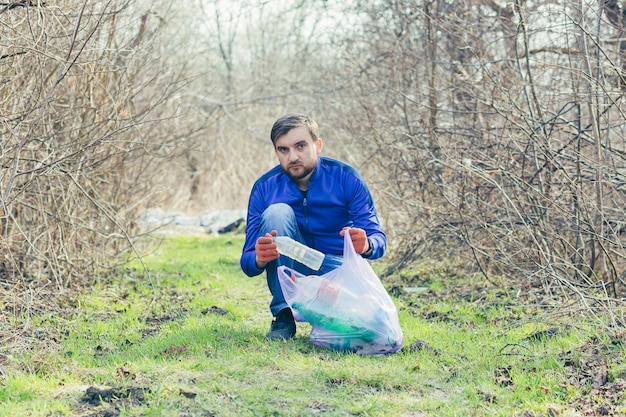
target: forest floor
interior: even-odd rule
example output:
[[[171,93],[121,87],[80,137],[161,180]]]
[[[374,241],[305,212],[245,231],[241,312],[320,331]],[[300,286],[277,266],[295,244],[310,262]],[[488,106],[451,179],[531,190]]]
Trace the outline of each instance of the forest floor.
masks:
[[[302,324],[293,343],[269,343],[262,339],[269,323],[263,280],[246,278],[237,265],[243,239],[240,230],[220,232],[210,227],[169,224],[159,235],[164,244],[145,258],[150,278],[142,277],[141,266],[119,270],[107,279],[98,278],[82,292],[55,293],[51,286],[12,288],[12,297],[3,297],[4,323],[0,331],[0,415],[97,417],[147,415],[203,416],[233,415],[424,416],[626,416],[626,329],[613,326],[599,314],[546,293],[540,285],[485,281],[477,276],[458,275],[452,266],[423,262],[385,279],[384,285],[397,304],[405,338],[401,351],[381,360],[330,352],[312,345]],[[236,215],[223,225],[238,223]]]

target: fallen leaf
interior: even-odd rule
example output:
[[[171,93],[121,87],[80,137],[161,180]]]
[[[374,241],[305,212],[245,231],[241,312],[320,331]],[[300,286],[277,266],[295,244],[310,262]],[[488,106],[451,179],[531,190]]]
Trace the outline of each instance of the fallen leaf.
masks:
[[[555,417],[562,413],[561,412],[555,408],[551,407],[549,408],[548,409],[548,415],[551,417]]]
[[[530,335],[524,339],[528,341],[535,342],[543,340],[547,340],[552,338],[559,333],[559,328],[557,327],[552,327],[550,328],[542,331],[538,331]]]
[[[214,314],[221,315],[225,315],[229,312],[227,310],[220,308],[216,306],[212,306],[209,308],[205,309],[201,311],[201,314],[205,315],[209,313]]]
[[[426,342],[418,339],[414,342],[410,344],[409,349],[410,352],[424,351],[428,352],[433,353],[436,355],[440,354],[442,352],[438,349],[435,349]]]
[[[170,346],[161,353],[168,355],[176,355],[185,352],[187,349],[186,343],[178,346],[174,345]]]
[[[187,398],[189,398],[191,399],[196,397],[197,395],[197,393],[188,391],[185,391],[181,389],[180,392],[180,394]]]
[[[504,376],[499,376],[495,378],[496,385],[497,384],[501,386],[508,386],[513,384],[513,383],[512,379]]]
[[[596,372],[593,377],[593,387],[595,388],[599,388],[605,385],[608,381],[608,370],[606,366],[607,365],[602,365],[596,368]]]
[[[136,378],[136,374],[131,372],[130,370],[124,367],[118,367],[116,370],[116,374],[121,378],[129,378],[135,380]]]
[[[547,410],[547,412],[548,416],[553,417],[557,416],[561,413],[560,412],[558,409],[551,407],[549,407]]]
[[[479,390],[478,393],[478,394],[482,396],[484,400],[485,401],[489,403],[495,403],[497,400],[497,396],[493,394],[485,392]]]
[[[546,386],[540,385],[539,388],[540,389],[546,394],[550,393],[551,392],[551,388]]]

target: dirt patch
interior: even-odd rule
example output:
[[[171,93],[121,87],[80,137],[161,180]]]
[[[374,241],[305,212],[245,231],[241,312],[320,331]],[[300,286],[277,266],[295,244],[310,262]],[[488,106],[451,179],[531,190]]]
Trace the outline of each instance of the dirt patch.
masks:
[[[89,386],[86,390],[81,399],[81,403],[85,405],[86,408],[84,416],[89,417],[115,417],[120,415],[120,410],[139,405],[146,402],[146,394],[151,392],[150,388],[140,387],[101,387]]]

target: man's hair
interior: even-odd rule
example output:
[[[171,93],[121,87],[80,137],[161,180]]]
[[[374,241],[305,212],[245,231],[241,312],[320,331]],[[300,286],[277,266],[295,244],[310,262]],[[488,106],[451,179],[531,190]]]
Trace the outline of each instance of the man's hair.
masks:
[[[310,117],[306,115],[297,113],[289,113],[280,117],[274,124],[271,130],[271,135],[270,135],[273,145],[279,137],[288,133],[291,129],[303,126],[307,128],[314,142],[318,139],[318,124]]]

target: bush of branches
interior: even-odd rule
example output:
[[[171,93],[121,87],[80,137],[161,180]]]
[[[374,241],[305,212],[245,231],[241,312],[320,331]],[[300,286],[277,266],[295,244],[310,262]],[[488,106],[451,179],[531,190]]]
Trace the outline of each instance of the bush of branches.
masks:
[[[85,2],[68,0],[63,6],[41,1],[0,4],[0,155],[0,279],[3,283],[41,281],[52,285],[52,291],[80,283],[110,261],[113,255],[132,246],[133,220],[144,199],[153,191],[148,173],[156,169],[155,161],[167,153],[168,133],[164,128],[156,129],[157,121],[171,114],[167,101],[179,82],[162,61],[154,60],[154,50],[160,47],[160,21],[132,1]]]
[[[378,189],[383,190],[386,209],[394,212],[393,229],[403,233],[398,244],[397,262],[387,273],[392,273],[423,254],[461,258],[488,277],[496,274],[542,283],[546,289],[574,296],[587,305],[590,299],[610,302],[625,296],[626,236],[626,143],[624,139],[624,77],[626,65],[623,11],[617,2],[499,2],[495,0],[455,2],[384,1],[374,7],[362,2],[360,8],[366,12],[364,32],[346,48],[345,60],[352,68],[353,81],[344,91],[344,101],[355,103],[347,130],[356,137],[367,137],[369,177],[378,179]]]

